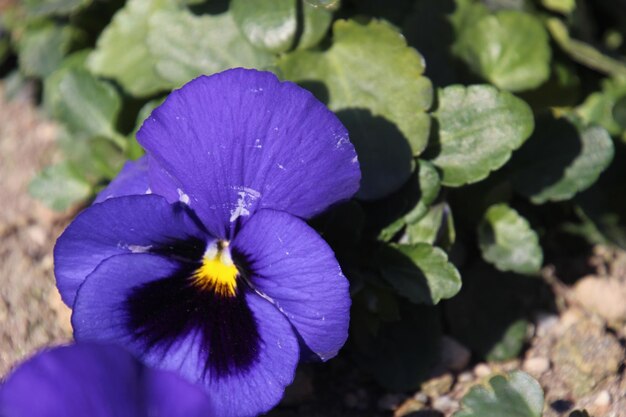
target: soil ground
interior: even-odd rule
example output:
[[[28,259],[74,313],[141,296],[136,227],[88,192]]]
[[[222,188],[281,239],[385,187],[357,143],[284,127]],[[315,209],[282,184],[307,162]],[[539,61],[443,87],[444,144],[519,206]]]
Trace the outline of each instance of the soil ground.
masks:
[[[269,414],[274,417],[355,416],[433,417],[450,416],[459,409],[461,396],[475,383],[484,382],[494,373],[521,368],[539,379],[546,392],[545,417],[567,416],[573,409],[586,407],[594,417],[626,417],[626,379],[624,373],[626,334],[626,253],[598,246],[590,258],[579,260],[595,271],[570,286],[563,285],[550,266],[544,269],[544,279],[551,284],[559,307],[557,312],[537,312],[532,335],[522,357],[504,364],[472,363],[468,350],[448,338],[448,368],[424,383],[418,392],[402,393],[386,393],[357,372],[347,360],[339,358],[323,366],[307,365],[300,368],[295,383],[288,390],[282,405]],[[37,171],[58,157],[55,148],[56,127],[33,106],[32,93],[27,88],[11,100],[0,99],[0,376],[5,375],[16,364],[42,347],[66,343],[71,340],[70,312],[60,299],[54,284],[52,251],[54,243],[73,213],[53,213],[28,195],[26,187]],[[0,83],[0,98],[5,90]]]

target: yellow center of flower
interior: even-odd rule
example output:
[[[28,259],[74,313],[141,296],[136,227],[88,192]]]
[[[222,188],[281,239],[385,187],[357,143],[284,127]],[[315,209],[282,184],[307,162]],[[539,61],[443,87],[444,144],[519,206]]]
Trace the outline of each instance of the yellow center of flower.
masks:
[[[193,285],[203,290],[207,290],[212,291],[219,296],[226,297],[235,297],[237,290],[237,281],[238,271],[232,260],[228,246],[228,242],[222,241],[218,241],[210,244],[207,248],[203,257],[201,266],[195,271],[191,278]]]

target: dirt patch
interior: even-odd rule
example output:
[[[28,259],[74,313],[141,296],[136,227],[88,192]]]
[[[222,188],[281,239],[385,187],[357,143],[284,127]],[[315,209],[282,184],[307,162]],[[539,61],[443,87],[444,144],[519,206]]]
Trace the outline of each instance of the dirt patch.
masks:
[[[30,93],[26,90],[9,102],[0,98],[0,351],[0,375],[4,375],[16,363],[44,346],[64,343],[71,339],[71,328],[69,324],[69,311],[61,301],[54,283],[52,250],[54,242],[66,223],[65,216],[53,213],[31,198],[27,192],[28,184],[41,167],[55,158],[55,145],[56,127],[39,113],[33,105]],[[4,88],[0,84],[0,97],[4,97]]]

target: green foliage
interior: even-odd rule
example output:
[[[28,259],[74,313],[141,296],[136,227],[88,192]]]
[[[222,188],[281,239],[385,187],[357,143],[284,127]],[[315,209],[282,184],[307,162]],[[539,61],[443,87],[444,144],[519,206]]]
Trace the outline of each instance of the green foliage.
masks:
[[[414,303],[427,304],[437,304],[440,300],[452,297],[460,290],[461,284],[460,275],[455,267],[449,262],[446,254],[440,249],[425,243],[419,243],[411,245],[402,244],[387,246],[382,248],[379,260],[382,276],[395,288],[399,295],[407,298]]]
[[[69,131],[79,134],[83,134],[90,137],[99,136],[113,140],[119,140],[119,135],[115,129],[115,124],[121,105],[121,100],[115,88],[108,83],[98,79],[84,69],[62,68],[46,79],[45,90],[47,106],[51,111],[53,116],[65,124]],[[121,143],[123,147],[123,138]]]
[[[513,150],[519,148],[530,135],[534,125],[532,113],[527,104],[507,92],[500,92],[492,86],[480,85],[466,87],[455,85],[438,91],[438,108],[433,114],[437,121],[437,136],[429,146],[434,157],[430,160],[443,171],[442,184],[449,186],[458,186],[479,181],[488,176],[491,171],[499,168],[507,162]]]
[[[91,187],[81,176],[81,174],[68,163],[62,163],[60,164],[51,166],[43,170],[30,184],[29,189],[30,193],[52,209],[61,211],[67,209],[71,206],[83,200],[89,196],[91,192]]]
[[[51,22],[46,21],[41,23],[34,23],[26,27],[17,44],[20,68],[25,75],[35,77],[45,77],[51,74],[60,64],[64,56],[69,50],[75,31],[70,27],[57,25]]]
[[[180,86],[188,80],[205,73],[209,74],[235,66],[254,67],[262,67],[269,63],[269,54],[256,50],[243,39],[230,14],[196,16],[173,0],[129,0],[125,7],[116,14],[110,26],[102,33],[95,50],[88,60],[89,68],[96,74],[116,79],[130,94],[142,97]]]
[[[362,185],[358,195],[365,199],[375,199],[383,197],[398,189],[409,177],[413,168],[412,156],[421,153],[427,143],[430,126],[430,117],[424,112],[430,107],[432,99],[432,87],[430,81],[422,75],[424,68],[422,59],[418,52],[408,47],[400,34],[389,25],[381,21],[372,21],[364,25],[351,21],[338,20],[333,26],[333,46],[325,52],[309,51],[299,51],[281,58],[278,64],[285,78],[297,81],[311,90],[332,109],[336,111],[351,133],[351,138],[357,149],[363,173]]]
[[[548,41],[548,35],[540,20],[534,16],[524,12],[509,10],[504,10],[493,14],[485,14],[479,17],[473,16],[467,18],[459,28],[458,40],[455,46],[455,51],[470,67],[475,72],[499,88],[514,91],[528,90],[537,87],[549,78],[551,53]]]
[[[542,265],[543,257],[537,234],[532,229],[528,221],[518,214],[515,210],[504,204],[492,205],[486,212],[483,219],[478,228],[479,245],[484,259],[503,271],[510,271],[522,274],[536,274]]]
[[[364,0],[354,1],[324,0],[116,0],[25,0],[5,9],[0,17],[0,58],[6,78],[3,91],[10,97],[23,85],[40,85],[44,110],[61,124],[59,145],[65,160],[44,170],[31,184],[31,193],[59,211],[84,202],[113,179],[127,159],[137,159],[145,153],[134,137],[142,122],[170,91],[197,76],[240,66],[273,71],[282,79],[299,83],[335,112],[348,129],[359,157],[363,178],[357,197],[310,221],[333,248],[352,287],[351,342],[352,356],[385,387],[399,391],[417,387],[437,363],[442,329],[471,349],[477,359],[502,360],[518,357],[525,343],[531,313],[553,307],[543,296],[550,293],[536,276],[541,266],[566,250],[557,237],[570,232],[593,242],[626,246],[626,59],[623,41],[626,18],[617,5],[603,1],[603,13],[574,0]],[[537,416],[536,401],[525,399],[532,384],[519,375],[493,380],[491,387],[471,392],[459,416]],[[502,408],[502,398],[523,412]]]
[[[66,15],[75,12],[91,3],[92,0],[24,0],[23,3],[27,13],[30,16]]]
[[[543,408],[544,398],[543,392],[539,383],[527,374],[517,370],[506,376],[498,375],[491,378],[488,386],[474,386],[464,397],[462,401],[462,410],[454,414],[454,417],[541,417]]]
[[[546,117],[539,119],[535,133],[520,151],[513,163],[515,173],[513,179],[516,190],[528,197],[534,204],[541,204],[550,201],[560,201],[570,199],[577,193],[586,189],[593,184],[612,161],[614,154],[613,142],[606,130],[598,126],[585,127],[563,118]]]

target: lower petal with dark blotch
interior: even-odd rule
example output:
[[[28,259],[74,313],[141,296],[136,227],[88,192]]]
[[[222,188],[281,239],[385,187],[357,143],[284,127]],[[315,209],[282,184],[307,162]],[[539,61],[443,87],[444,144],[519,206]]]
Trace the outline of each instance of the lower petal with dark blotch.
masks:
[[[204,250],[207,233],[194,218],[194,215],[185,204],[169,204],[165,198],[155,195],[136,195],[109,199],[101,203],[92,205],[79,214],[58,239],[54,251],[55,274],[58,288],[64,302],[71,307],[78,287],[84,280],[103,260],[115,255],[132,253],[136,254],[167,250],[173,255],[198,259]],[[177,242],[186,242],[186,248],[177,247],[170,249]],[[201,246],[194,245],[194,238],[197,243],[202,238]]]
[[[245,263],[250,282],[257,291],[269,300],[286,316],[302,338],[307,347],[319,356],[323,361],[336,355],[347,339],[350,307],[349,285],[341,270],[332,250],[316,231],[310,227],[303,221],[289,214],[272,210],[261,210],[255,214],[243,228],[232,243],[233,249]]]
[[[147,368],[122,348],[110,345],[88,344],[77,344],[41,352],[20,366],[9,376],[0,389],[0,416],[5,417],[208,417],[220,415],[213,412],[209,399],[202,391],[170,372]]]
[[[292,381],[299,354],[298,341],[287,319],[270,303],[248,290],[244,283],[238,284],[236,297],[224,298],[194,287],[190,278],[198,263],[176,261],[152,254],[114,256],[103,262],[87,279],[78,291],[72,319],[76,340],[107,341],[124,345],[149,365],[162,369],[173,370],[186,379],[204,387],[211,394],[218,416],[253,416],[269,410],[281,399],[285,386]]]

